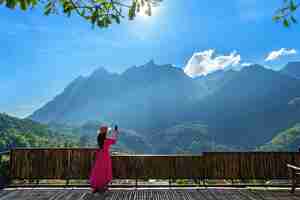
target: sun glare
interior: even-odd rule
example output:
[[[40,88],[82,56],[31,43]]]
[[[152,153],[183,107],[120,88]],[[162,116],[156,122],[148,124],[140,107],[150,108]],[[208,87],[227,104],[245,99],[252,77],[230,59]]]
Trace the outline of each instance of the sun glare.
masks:
[[[152,18],[156,15],[158,11],[158,7],[151,7],[151,15],[150,17],[147,13],[148,11],[148,7],[146,6],[142,6],[144,7],[141,7],[139,12],[137,12],[137,15],[141,18],[146,20],[150,20]]]

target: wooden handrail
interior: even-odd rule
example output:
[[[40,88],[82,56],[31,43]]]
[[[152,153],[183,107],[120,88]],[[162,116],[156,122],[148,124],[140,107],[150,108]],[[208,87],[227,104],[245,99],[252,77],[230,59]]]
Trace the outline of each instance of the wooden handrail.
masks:
[[[294,166],[296,165],[287,164],[287,167],[297,171],[300,171],[300,167]]]
[[[295,165],[300,165],[300,154],[295,152],[206,152],[201,155],[112,155],[114,178],[121,179],[153,178],[162,179],[179,179],[183,178],[194,179],[274,179],[289,178],[289,174],[286,166],[289,163]],[[93,163],[95,153],[97,149],[91,148],[61,148],[29,148],[18,148],[11,151],[10,173],[12,178],[19,179],[87,179]]]
[[[80,150],[84,151],[85,150],[94,151],[98,150],[98,148],[84,147],[86,148],[76,147],[62,147],[64,148],[53,147],[47,148],[49,147],[31,147],[27,148],[21,147],[18,147],[13,149],[14,150],[26,150],[24,151],[31,150]],[[129,155],[133,157],[136,156],[136,157],[141,156],[159,156],[163,157],[168,156],[168,157],[185,156],[187,157],[192,156],[201,156],[205,153],[208,153],[206,152],[200,152],[197,154],[132,154],[126,153],[118,154],[118,156],[129,156]]]

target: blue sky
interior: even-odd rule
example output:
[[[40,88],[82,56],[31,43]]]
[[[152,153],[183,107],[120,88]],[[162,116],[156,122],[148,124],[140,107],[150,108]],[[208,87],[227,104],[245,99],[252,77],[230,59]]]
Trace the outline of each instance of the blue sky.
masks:
[[[208,66],[219,67],[219,60],[234,59],[236,63],[228,61],[229,64],[247,65],[249,63],[259,63],[275,69],[279,68],[289,61],[300,60],[298,53],[300,49],[299,35],[300,25],[296,25],[288,29],[272,21],[273,12],[281,5],[282,0],[236,0],[226,1],[196,0],[164,0],[160,7],[156,8],[152,17],[138,16],[136,20],[130,22],[124,21],[119,25],[114,25],[107,29],[92,29],[90,25],[78,17],[50,16],[43,16],[41,10],[37,9],[31,11],[23,12],[18,10],[12,11],[2,6],[0,8],[0,45],[0,70],[0,112],[4,112],[21,117],[26,116],[61,92],[66,85],[79,75],[87,75],[100,66],[114,72],[121,72],[134,65],[141,65],[153,58],[156,63],[163,64],[169,63],[184,68],[191,60],[193,56],[200,56]],[[271,52],[275,53],[275,58],[268,61],[264,61]],[[283,48],[288,48],[283,51],[278,51]]]

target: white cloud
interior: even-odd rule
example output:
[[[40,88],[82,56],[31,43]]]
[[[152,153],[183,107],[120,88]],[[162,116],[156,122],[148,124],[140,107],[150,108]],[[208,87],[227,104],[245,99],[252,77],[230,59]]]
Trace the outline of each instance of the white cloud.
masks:
[[[216,55],[214,49],[209,49],[204,51],[195,53],[193,55],[189,60],[187,64],[184,69],[184,72],[188,75],[192,77],[198,76],[201,75],[205,75],[214,71],[226,68],[227,67],[240,65],[241,57],[236,51],[231,52],[229,55]]]
[[[272,61],[277,59],[283,56],[292,55],[297,53],[298,52],[294,49],[286,48],[282,48],[279,50],[270,52],[266,58],[265,57],[265,61]]]
[[[240,64],[242,65],[240,66],[245,67],[250,66],[254,64],[252,63],[245,62]]]

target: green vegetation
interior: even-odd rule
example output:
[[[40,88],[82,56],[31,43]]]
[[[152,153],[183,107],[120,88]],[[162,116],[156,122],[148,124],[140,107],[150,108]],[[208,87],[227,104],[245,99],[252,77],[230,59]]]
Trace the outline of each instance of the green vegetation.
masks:
[[[215,141],[215,137],[210,134],[208,128],[205,124],[195,121],[197,122],[188,122],[179,124],[169,128],[160,130],[155,133],[151,136],[151,143],[154,147],[156,153],[178,153],[180,154],[193,153],[197,154],[206,151],[232,151],[233,149],[231,147],[219,144]]]
[[[258,150],[271,151],[297,151],[299,147],[300,137],[300,124],[296,124],[296,125],[276,135],[271,141],[264,145],[258,148]]]
[[[235,148],[217,143],[214,137],[209,134],[207,126],[200,122],[193,122],[181,123],[168,128],[161,128],[153,131],[149,130],[144,133],[140,133],[136,131],[128,129],[120,129],[120,132],[117,144],[113,146],[112,150],[117,152],[138,153],[144,153],[171,154],[177,153],[181,154],[200,153],[204,151],[233,151]],[[95,138],[97,137],[97,130],[102,123],[103,122],[90,121],[80,125],[54,124],[50,124],[50,129],[57,131],[55,132],[67,133],[70,135],[75,135],[79,137],[79,147],[96,147],[97,145]]]
[[[127,15],[130,20],[135,19],[136,13],[141,12],[150,16],[152,12],[151,11],[152,6],[156,6],[161,0],[133,0],[129,1],[117,0],[96,0],[92,1],[86,0],[44,0],[46,1],[38,0],[0,0],[0,4],[2,4],[11,9],[14,9],[19,6],[21,10],[26,10],[34,8],[40,6],[44,6],[44,14],[46,15],[63,13],[65,15],[69,17],[73,14],[77,15],[90,22],[93,26],[97,26],[101,28],[110,26],[114,22],[118,24],[121,22],[121,19],[125,18],[123,10],[127,10]]]
[[[90,122],[80,125],[59,124],[55,123],[44,125],[28,119],[20,119],[4,114],[0,114],[0,151],[5,151],[17,147],[47,147],[45,148],[54,147],[58,148],[61,147],[96,147],[97,130],[102,123],[100,122]],[[113,147],[113,151],[122,152],[129,152],[142,153],[150,149],[148,145],[141,136],[134,131],[131,130],[121,129],[118,143]]]
[[[0,155],[0,179],[3,178],[7,177],[9,176],[8,172],[9,174],[9,156],[7,155]],[[1,183],[1,179],[0,181]]]
[[[285,27],[289,27],[292,24],[296,24],[297,22],[296,18],[295,17],[296,12],[298,9],[300,5],[300,3],[295,0],[284,0],[284,3],[282,7],[276,11],[276,13],[274,17],[273,18],[274,21],[278,22],[282,22]]]
[[[6,115],[7,114],[0,114],[0,151],[4,151],[16,147],[73,147],[78,146],[78,141],[77,137],[60,134],[49,130],[47,126],[35,122],[31,120],[25,119],[20,119]]]

